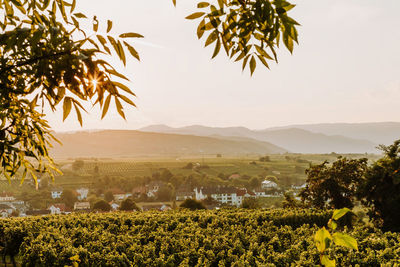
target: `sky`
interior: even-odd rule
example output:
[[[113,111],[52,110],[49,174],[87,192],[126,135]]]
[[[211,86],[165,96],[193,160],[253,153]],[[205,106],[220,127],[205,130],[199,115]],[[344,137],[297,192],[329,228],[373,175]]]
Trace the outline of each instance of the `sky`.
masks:
[[[299,31],[299,44],[292,55],[282,46],[278,52],[279,64],[271,63],[271,71],[259,65],[252,78],[248,71],[242,72],[241,65],[228,59],[222,50],[216,59],[211,59],[213,47],[204,48],[204,40],[198,40],[196,35],[197,21],[184,20],[186,16],[196,11],[197,1],[179,0],[176,9],[170,0],[139,1],[135,0],[78,0],[77,10],[89,15],[97,15],[100,21],[113,20],[113,33],[136,32],[143,34],[146,38],[131,42],[141,55],[141,62],[131,59],[125,68],[117,61],[113,61],[120,71],[131,79],[129,85],[137,96],[134,100],[138,108],[125,106],[126,121],[121,118],[113,107],[102,121],[98,108],[89,108],[81,128],[73,112],[63,123],[61,105],[56,113],[48,111],[46,117],[55,131],[69,131],[95,129],[136,129],[153,124],[164,124],[176,127],[198,124],[217,127],[240,126],[256,129],[294,124],[349,122],[369,122],[400,121],[400,15],[400,1],[396,0],[314,0],[290,1],[298,5],[289,14],[301,24]]]

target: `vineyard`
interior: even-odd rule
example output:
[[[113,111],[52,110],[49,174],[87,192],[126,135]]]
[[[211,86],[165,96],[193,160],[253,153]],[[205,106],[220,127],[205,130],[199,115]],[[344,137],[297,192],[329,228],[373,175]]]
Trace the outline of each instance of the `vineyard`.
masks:
[[[0,245],[3,253],[15,257],[22,266],[70,266],[78,264],[82,266],[258,266],[310,266],[319,264],[319,256],[312,238],[318,227],[326,225],[331,215],[330,211],[302,210],[287,211],[283,210],[235,210],[195,211],[177,210],[179,211],[161,212],[87,214],[78,214],[63,216],[38,217],[6,219],[0,221]],[[358,240],[359,252],[339,247],[330,251],[331,256],[336,258],[339,266],[377,266],[384,264],[391,266],[400,263],[400,235],[396,233],[383,233],[377,229],[365,226],[358,226],[348,232]]]

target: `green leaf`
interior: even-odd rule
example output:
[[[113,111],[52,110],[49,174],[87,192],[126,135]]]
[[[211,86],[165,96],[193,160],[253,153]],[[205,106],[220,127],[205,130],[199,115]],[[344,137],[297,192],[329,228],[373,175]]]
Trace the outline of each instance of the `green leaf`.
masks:
[[[202,2],[198,3],[197,7],[200,8],[204,8],[209,6],[210,4],[207,2]]]
[[[77,106],[75,102],[74,101],[74,106],[77,116],[77,118],[82,128],[83,125],[82,116],[78,106]]]
[[[186,17],[186,19],[192,20],[195,19],[202,17],[205,13],[206,12],[196,12]]]
[[[342,208],[344,209],[336,210],[335,210],[332,216],[333,221],[334,220],[338,220],[339,219],[349,212],[350,212],[350,209],[346,208]]]
[[[109,33],[111,31],[113,23],[111,22],[113,21],[108,20],[107,23],[107,33]]]
[[[343,246],[348,248],[353,249],[358,251],[358,245],[356,239],[346,234],[342,233],[335,233],[332,235],[333,241],[334,243],[339,246]]]
[[[254,72],[256,67],[256,61],[254,57],[255,56],[252,56],[250,62],[250,68],[251,74],[252,76]]]
[[[328,232],[324,226],[323,228],[318,230],[315,235],[314,238],[316,245],[317,248],[320,253],[322,253],[328,248],[329,248],[332,237],[329,231]]]
[[[118,36],[121,38],[144,38],[144,36],[140,34],[131,32],[129,33],[125,33]]]
[[[135,96],[135,95],[129,88],[129,87],[121,83],[117,82],[113,81],[115,82],[112,82],[113,84],[119,88],[120,88],[126,92],[130,94]]]
[[[199,40],[203,35],[205,31],[204,30],[205,23],[204,18],[199,24],[198,28],[197,29],[197,36]]]
[[[123,111],[123,109],[122,105],[117,97],[115,97],[115,102],[117,110],[121,117],[123,117],[126,121],[125,115]]]
[[[78,18],[87,18],[86,15],[85,15],[81,13],[74,13],[73,15]]]
[[[211,33],[208,37],[205,43],[205,47],[206,47],[212,43],[217,40],[218,36],[217,32],[215,31]]]
[[[135,107],[136,107],[136,106],[133,101],[128,98],[127,97],[123,95],[119,95],[119,97],[129,104]]]
[[[71,103],[72,105],[71,99],[70,97],[66,97],[64,98],[63,107],[63,120],[64,122],[66,118],[67,118],[70,113],[71,109]]]
[[[321,264],[326,267],[334,267],[336,266],[336,262],[333,258],[332,260],[330,259],[329,258],[327,255],[323,255],[321,258]]]
[[[99,23],[96,16],[94,16],[93,21],[93,31],[97,32],[98,30]]]
[[[123,41],[124,45],[128,48],[128,50],[132,56],[136,58],[139,62],[140,61],[140,57],[138,53],[131,45],[124,41],[124,43]]]
[[[221,47],[221,43],[219,38],[218,37],[217,41],[214,51],[212,58],[216,57],[217,56],[219,52]]]
[[[108,95],[106,99],[103,107],[102,116],[101,118],[103,119],[107,113],[107,111],[108,111],[111,99],[111,95],[112,94]]]

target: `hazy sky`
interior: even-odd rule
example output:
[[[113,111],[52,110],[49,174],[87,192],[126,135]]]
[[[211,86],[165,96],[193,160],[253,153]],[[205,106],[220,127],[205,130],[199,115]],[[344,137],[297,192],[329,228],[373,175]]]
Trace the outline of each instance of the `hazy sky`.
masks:
[[[400,121],[400,0],[314,0],[292,1],[298,5],[290,14],[303,25],[299,28],[300,41],[292,56],[283,48],[279,51],[279,64],[271,63],[271,71],[259,66],[251,79],[248,71],[242,73],[241,64],[228,60],[222,51],[216,59],[211,60],[212,48],[204,48],[204,40],[198,41],[196,35],[197,21],[188,21],[183,18],[196,10],[197,1],[179,0],[175,9],[170,0],[138,1],[134,0],[78,0],[78,9],[87,14],[97,14],[100,20],[113,19],[115,33],[134,31],[143,34],[146,38],[134,44],[141,56],[141,63],[131,60],[122,72],[132,79],[131,87],[137,95],[135,102],[139,108],[127,108],[127,122],[119,117],[113,107],[102,121],[97,108],[90,110],[90,115],[84,115],[84,129],[116,128],[133,129],[151,124],[167,124],[171,126],[180,126],[198,124],[213,126],[244,126],[255,129],[292,124],[328,122],[355,122]],[[62,112],[49,113],[47,118],[56,131],[81,130],[74,113],[62,124]]]

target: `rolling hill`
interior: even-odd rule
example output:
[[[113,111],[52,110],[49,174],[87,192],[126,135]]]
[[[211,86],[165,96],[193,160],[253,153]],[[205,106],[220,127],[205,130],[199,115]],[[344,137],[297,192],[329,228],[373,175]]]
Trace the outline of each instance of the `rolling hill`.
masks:
[[[52,156],[56,158],[87,157],[127,157],[150,156],[185,155],[207,155],[220,153],[226,155],[258,154],[281,153],[286,152],[286,150],[270,143],[246,138],[236,139],[217,137],[219,138],[212,137],[145,132],[130,130],[102,130],[98,131],[67,133],[56,133],[55,135],[64,145],[55,144],[51,151]]]
[[[281,147],[289,151],[299,153],[329,153],[333,152],[340,153],[374,153],[378,152],[376,148],[378,143],[360,138],[352,137],[336,134],[321,133],[295,127],[286,127],[266,129],[260,131],[248,129],[244,127],[209,127],[196,125],[178,128],[174,128],[163,125],[155,125],[139,129],[143,131],[182,134],[186,134],[204,136],[243,137],[271,143]]]

